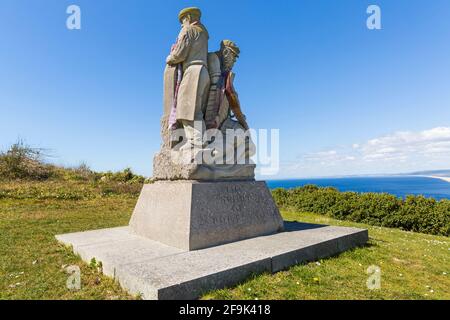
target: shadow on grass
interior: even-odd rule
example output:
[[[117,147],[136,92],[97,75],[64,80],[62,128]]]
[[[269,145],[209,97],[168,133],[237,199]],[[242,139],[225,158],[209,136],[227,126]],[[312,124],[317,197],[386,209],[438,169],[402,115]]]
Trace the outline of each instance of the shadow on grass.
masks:
[[[307,223],[303,223],[292,221],[284,221],[285,232],[292,232],[309,230],[322,228],[327,227],[328,227],[328,225],[314,224]]]

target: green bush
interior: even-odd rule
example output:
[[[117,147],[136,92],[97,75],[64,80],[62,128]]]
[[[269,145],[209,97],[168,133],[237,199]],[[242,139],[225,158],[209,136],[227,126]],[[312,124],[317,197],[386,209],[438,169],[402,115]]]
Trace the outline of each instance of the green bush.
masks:
[[[100,181],[105,182],[116,182],[133,184],[134,183],[138,183],[143,184],[145,181],[145,177],[139,175],[135,175],[130,168],[126,168],[126,169],[120,172],[116,172],[114,173],[109,171],[105,173],[98,173],[99,178],[100,176]]]
[[[87,165],[83,163],[77,167],[73,168],[57,167],[55,169],[55,177],[60,180],[69,181],[87,181],[94,182],[97,178],[97,174],[90,169]]]
[[[0,152],[0,180],[44,180],[48,179],[54,175],[54,166],[44,163],[42,159],[44,150],[36,148],[32,148],[24,144],[20,139],[18,142],[14,144],[5,152]]]
[[[28,147],[20,140],[5,152],[0,152],[0,199],[26,199],[47,200],[51,199],[58,200],[79,200],[118,195],[133,196],[138,196],[145,181],[145,177],[134,174],[130,168],[117,172],[111,172],[101,173],[91,170],[86,164],[82,164],[77,167],[70,168],[44,163],[43,149]]]
[[[300,212],[310,212],[329,216],[338,219],[364,223],[372,225],[399,228],[404,230],[439,235],[450,236],[450,200],[443,200],[439,201],[421,196],[409,196],[405,199],[401,199],[389,194],[379,193],[340,192],[334,188],[320,188],[316,186],[309,185],[289,190],[283,189],[275,189],[272,193],[278,206],[293,209]]]

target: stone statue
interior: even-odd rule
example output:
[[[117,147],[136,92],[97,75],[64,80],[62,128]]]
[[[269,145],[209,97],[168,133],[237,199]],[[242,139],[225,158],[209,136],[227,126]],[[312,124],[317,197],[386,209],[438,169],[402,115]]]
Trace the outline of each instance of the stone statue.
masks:
[[[233,85],[235,75],[232,70],[236,61],[239,57],[240,51],[239,47],[232,41],[228,40],[222,40],[219,52],[208,53],[208,68],[211,80],[211,84],[205,116],[205,121],[207,129],[212,129],[216,128],[220,130],[224,137],[224,146],[223,150],[224,156],[230,153],[234,153],[235,164],[251,164],[250,157],[254,155],[255,147],[250,136],[244,134],[249,128],[245,115],[242,114],[238,97]],[[241,135],[241,139],[233,139],[233,143],[227,143],[226,138],[228,137],[227,130],[232,130],[237,135]]]
[[[223,40],[219,51],[208,54],[208,32],[200,23],[201,11],[196,8],[188,8],[181,11],[179,18],[183,28],[168,57],[164,78],[164,112],[161,123],[163,143],[160,151],[154,158],[154,182],[144,184],[128,226],[56,236],[60,242],[70,246],[88,262],[94,259],[102,262],[104,272],[111,276],[132,294],[138,294],[145,299],[194,299],[205,292],[231,286],[246,279],[251,274],[266,272],[277,272],[298,263],[331,256],[353,247],[363,245],[369,237],[366,230],[287,223],[286,233],[284,222],[266,182],[254,180],[255,165],[249,161],[254,149],[249,133],[247,121],[240,107],[239,99],[233,85],[234,75],[232,70],[241,51],[233,41]],[[193,150],[192,157],[186,157]]]
[[[160,152],[154,157],[153,180],[253,180],[255,166],[250,160],[255,148],[247,131],[249,129],[245,117],[241,111],[238,97],[233,86],[234,75],[232,69],[241,50],[232,41],[223,40],[219,52],[208,53],[208,30],[200,23],[201,11],[197,8],[187,8],[180,11],[179,18],[182,29],[166,60],[166,67],[164,77],[164,113],[161,125],[163,144]]]
[[[172,47],[171,53],[166,60],[167,66],[165,80],[171,82],[175,75],[177,84],[175,90],[175,96],[172,90],[165,93],[165,100],[170,108],[169,129],[176,126],[177,122],[183,126],[186,135],[188,148],[192,145],[201,149],[203,147],[202,140],[202,132],[195,131],[194,121],[203,122],[204,108],[206,105],[210,80],[207,68],[208,42],[209,36],[207,29],[200,23],[201,11],[197,8],[188,8],[181,11],[179,15],[179,20],[182,25],[182,28],[176,42]]]

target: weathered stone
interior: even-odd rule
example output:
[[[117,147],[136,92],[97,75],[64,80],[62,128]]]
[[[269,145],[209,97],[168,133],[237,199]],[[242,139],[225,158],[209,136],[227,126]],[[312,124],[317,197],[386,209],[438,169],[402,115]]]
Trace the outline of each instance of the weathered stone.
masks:
[[[204,164],[178,164],[171,160],[171,150],[167,149],[163,149],[154,157],[153,166],[153,175],[152,179],[156,181],[161,180],[196,180],[200,181],[227,180],[254,180],[255,176],[255,169],[256,165],[252,164],[216,165],[212,166]]]
[[[198,164],[177,164],[171,160],[171,153],[170,149],[163,149],[154,157],[153,164],[153,174],[152,179],[156,181],[157,180],[193,180],[196,172],[198,168]]]
[[[152,179],[155,181],[162,180],[201,180],[205,181],[222,180],[254,180],[256,164],[243,164],[215,165],[210,165],[193,163],[189,164],[180,164],[172,159],[170,136],[168,129],[168,116],[166,115],[161,118],[161,132],[162,142],[161,149],[155,156],[153,160],[153,175]]]
[[[251,137],[246,117],[242,112],[238,96],[233,85],[235,75],[232,70],[240,52],[238,46],[230,40],[223,40],[219,51],[208,54],[208,33],[205,27],[200,21],[200,16],[192,16],[188,14],[182,19],[182,29],[177,41],[172,47],[170,55],[167,57],[164,75],[163,114],[161,125],[161,132],[163,143],[161,150],[153,159],[153,180],[233,180],[254,179],[256,167],[250,158],[255,155],[256,149]],[[218,129],[222,139],[209,139],[204,129]],[[187,161],[174,161],[172,152],[179,153],[177,157]],[[210,154],[199,161],[197,152]],[[195,149],[194,154],[187,156],[183,151]],[[211,157],[211,152],[221,159]],[[170,140],[174,134],[176,141]],[[220,140],[224,143],[214,143]]]
[[[88,264],[93,257],[102,262],[104,273],[114,278],[132,294],[139,294],[145,299],[194,299],[211,290],[232,286],[246,279],[253,274],[283,270],[293,265],[336,255],[343,251],[366,244],[368,237],[367,230],[351,228],[297,223],[286,223],[286,232],[241,241],[197,251],[186,251],[164,245],[158,242],[134,235],[129,227],[93,231],[57,236],[58,241],[71,246]]]
[[[196,250],[254,237],[276,233],[283,230],[283,222],[278,209],[265,182],[246,181],[220,182],[173,181],[161,181],[153,184],[145,185],[142,191],[130,222],[130,226],[136,234],[168,245],[186,250]]]

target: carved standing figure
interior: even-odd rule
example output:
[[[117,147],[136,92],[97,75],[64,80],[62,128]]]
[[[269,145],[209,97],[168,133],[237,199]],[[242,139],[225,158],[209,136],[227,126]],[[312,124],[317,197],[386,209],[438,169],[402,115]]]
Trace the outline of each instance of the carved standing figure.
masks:
[[[194,125],[194,121],[198,121],[203,124],[204,111],[206,106],[208,91],[210,84],[210,79],[207,67],[208,43],[209,35],[207,29],[200,23],[201,11],[197,8],[187,8],[180,11],[179,18],[182,28],[176,42],[172,47],[171,53],[166,60],[164,104],[165,106],[165,113],[169,115],[168,124],[168,129],[174,129],[181,125],[184,128],[187,142],[186,147],[190,147],[194,146],[201,149],[203,145],[202,141],[203,127],[199,131]]]

